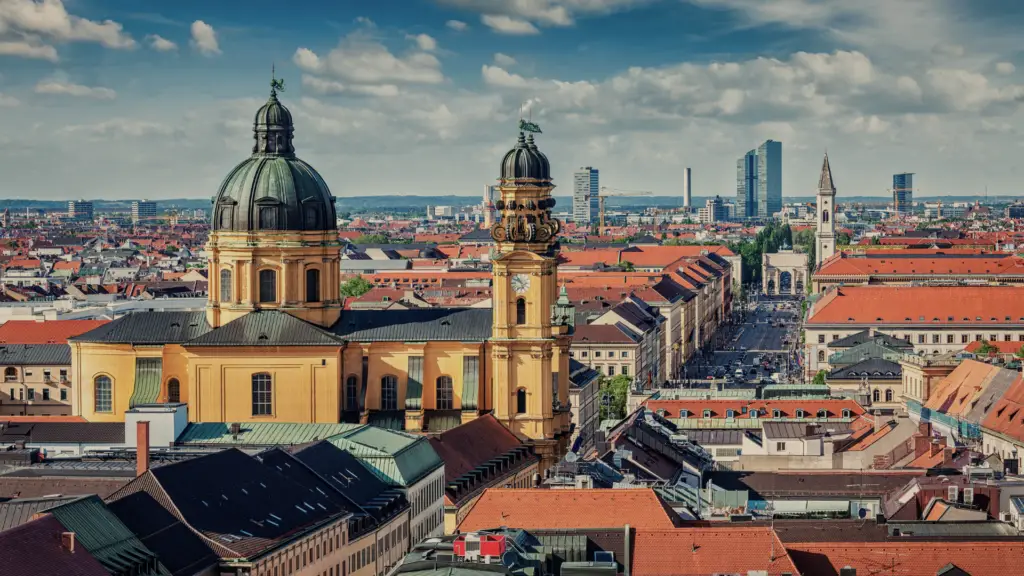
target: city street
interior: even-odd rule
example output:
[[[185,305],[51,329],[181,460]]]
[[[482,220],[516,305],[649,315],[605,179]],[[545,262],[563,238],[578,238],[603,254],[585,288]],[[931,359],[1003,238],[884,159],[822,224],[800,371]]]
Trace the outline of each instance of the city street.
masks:
[[[724,342],[719,348],[708,354],[699,356],[690,362],[687,371],[692,386],[707,382],[709,374],[717,379],[730,376],[729,386],[746,386],[768,377],[774,372],[780,372],[784,381],[788,370],[796,370],[792,352],[793,342],[799,340],[798,326],[800,310],[800,301],[793,299],[775,299],[759,299],[759,301],[750,303],[746,318]],[[767,361],[772,368],[765,369],[760,365],[752,372],[754,362],[759,356],[762,364]],[[741,367],[744,374],[742,380],[735,377],[735,371]]]

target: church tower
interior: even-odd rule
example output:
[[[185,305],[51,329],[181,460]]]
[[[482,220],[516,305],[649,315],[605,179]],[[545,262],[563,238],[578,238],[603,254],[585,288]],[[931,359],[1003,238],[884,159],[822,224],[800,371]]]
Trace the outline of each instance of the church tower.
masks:
[[[528,137],[521,131],[515,145],[503,158],[499,182],[500,198],[495,203],[498,220],[491,228],[491,235],[496,243],[496,256],[492,259],[493,275],[492,392],[495,417],[520,438],[530,441],[541,458],[542,469],[552,466],[566,453],[570,422],[568,403],[569,349],[575,313],[564,292],[559,294],[557,267],[559,221],[550,215],[555,203],[548,159],[536,146],[532,132]],[[521,129],[539,132],[535,124],[521,121]]]
[[[828,157],[826,152],[819,179],[819,184],[816,198],[817,206],[816,235],[816,269],[825,260],[834,255],[836,250],[835,244],[836,240],[834,219],[835,197],[836,193],[830,168]]]
[[[337,233],[334,199],[322,177],[309,165],[296,157],[293,142],[293,126],[291,112],[277,99],[277,91],[283,89],[283,82],[273,79],[269,99],[256,113],[253,130],[255,141],[251,156],[234,168],[224,180],[213,203],[210,239],[207,248],[209,255],[209,292],[206,320],[214,328],[250,313],[261,310],[278,310],[324,327],[334,324],[340,316],[340,244]]]

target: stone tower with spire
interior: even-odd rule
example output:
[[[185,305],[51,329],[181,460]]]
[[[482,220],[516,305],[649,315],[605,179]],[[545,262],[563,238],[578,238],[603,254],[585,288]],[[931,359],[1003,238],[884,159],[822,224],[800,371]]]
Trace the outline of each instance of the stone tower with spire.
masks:
[[[826,152],[819,178],[819,183],[816,197],[817,209],[816,232],[816,269],[821,263],[835,254],[836,249],[835,245],[836,241],[834,215],[836,189],[835,189],[828,157]]]

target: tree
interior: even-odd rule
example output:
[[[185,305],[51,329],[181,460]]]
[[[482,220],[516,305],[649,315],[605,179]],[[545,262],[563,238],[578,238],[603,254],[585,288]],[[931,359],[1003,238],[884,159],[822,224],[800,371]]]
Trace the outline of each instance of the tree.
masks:
[[[1015,352],[1014,356],[1019,359],[1024,359],[1024,345],[1023,345]]]
[[[598,397],[600,405],[600,419],[603,420],[609,418],[625,418],[626,402],[630,385],[632,384],[632,377],[625,375],[618,375],[611,378],[604,376],[600,376]],[[603,399],[607,393],[610,401],[607,406]]]
[[[987,340],[983,340],[976,353],[983,356],[993,355],[998,353],[999,349]]]
[[[371,283],[360,276],[357,276],[342,283],[340,290],[342,296],[347,297],[358,297],[364,294],[374,287]]]
[[[354,242],[356,244],[389,244],[390,240],[388,237],[382,234],[377,234],[365,235],[365,234],[357,237]]]
[[[635,271],[635,267],[633,263],[628,261],[623,261],[620,266],[621,266],[622,270],[626,272],[631,272]]]
[[[845,232],[840,232],[837,238],[837,243],[841,245],[850,245],[852,240],[849,234]]]
[[[871,242],[872,245],[879,245],[881,244],[880,239],[881,238],[877,236],[873,236],[875,237],[872,237]]]
[[[815,375],[812,381],[812,385],[819,385],[823,386],[826,385],[826,381],[827,371],[823,370],[819,370]]]

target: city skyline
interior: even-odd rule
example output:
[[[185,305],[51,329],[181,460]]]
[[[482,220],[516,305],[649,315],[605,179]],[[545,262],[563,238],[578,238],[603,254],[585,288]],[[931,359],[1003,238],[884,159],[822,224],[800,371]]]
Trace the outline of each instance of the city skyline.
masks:
[[[1024,87],[1011,32],[1024,20],[1024,13],[983,3],[968,7],[912,0],[882,11],[880,2],[845,3],[798,0],[768,9],[747,0],[607,0],[591,2],[552,0],[524,4],[457,0],[406,0],[400,12],[350,2],[330,9],[256,1],[243,13],[228,3],[179,2],[153,14],[102,1],[9,0],[0,11],[0,102],[6,118],[0,165],[6,176],[0,198],[201,198],[213,195],[225,170],[244,158],[253,105],[266,99],[272,63],[288,86],[281,98],[307,126],[295,134],[298,153],[319,167],[336,197],[402,193],[478,195],[480,183],[493,183],[493,156],[506,145],[522,108],[545,132],[539,136],[555,167],[556,196],[571,186],[573,166],[599,165],[610,187],[651,190],[657,196],[681,196],[680,171],[688,165],[700,172],[701,196],[732,196],[736,153],[765,138],[787,142],[782,196],[812,196],[819,155],[827,148],[844,173],[844,195],[885,197],[893,174],[912,165],[923,197],[973,194],[1012,195],[1019,177],[1014,159]],[[460,159],[459,171],[447,170],[452,155]],[[897,23],[914,20],[912,32]]]

